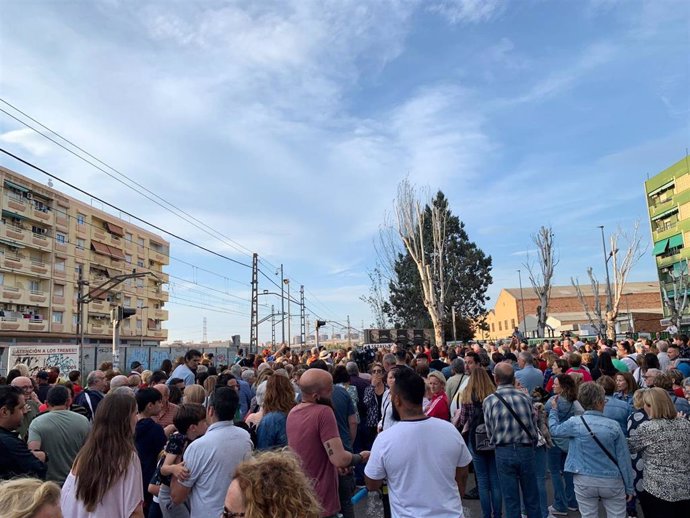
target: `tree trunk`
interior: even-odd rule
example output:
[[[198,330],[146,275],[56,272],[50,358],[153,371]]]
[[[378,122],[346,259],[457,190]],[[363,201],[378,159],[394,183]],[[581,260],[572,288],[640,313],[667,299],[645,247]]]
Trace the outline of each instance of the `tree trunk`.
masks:
[[[616,331],[615,326],[616,322],[617,314],[613,312],[606,312],[606,335],[608,339],[615,341],[616,339]]]

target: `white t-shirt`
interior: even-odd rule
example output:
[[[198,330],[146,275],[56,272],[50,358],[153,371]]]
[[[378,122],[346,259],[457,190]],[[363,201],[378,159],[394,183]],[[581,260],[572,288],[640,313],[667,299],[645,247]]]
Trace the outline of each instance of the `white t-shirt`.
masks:
[[[446,421],[433,418],[427,418],[417,421],[400,421],[393,427],[379,434],[373,445],[370,458],[365,467],[365,475],[374,480],[387,479],[392,515],[396,518],[464,518],[462,503],[455,478],[456,468],[467,466],[472,459],[463,439],[453,425]]]

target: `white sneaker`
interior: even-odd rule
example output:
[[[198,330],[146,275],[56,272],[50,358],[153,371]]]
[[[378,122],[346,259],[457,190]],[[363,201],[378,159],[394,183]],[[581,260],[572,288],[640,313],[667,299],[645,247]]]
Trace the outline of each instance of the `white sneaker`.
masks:
[[[550,506],[549,505],[548,510],[551,515],[558,516],[567,516],[569,512],[565,511],[560,511],[556,509],[552,506]]]

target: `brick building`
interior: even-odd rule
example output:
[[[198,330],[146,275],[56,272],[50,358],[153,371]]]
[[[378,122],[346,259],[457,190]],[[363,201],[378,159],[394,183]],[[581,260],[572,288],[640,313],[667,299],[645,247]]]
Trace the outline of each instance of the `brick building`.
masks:
[[[494,307],[487,315],[488,331],[482,332],[478,338],[491,339],[499,339],[509,337],[517,326],[522,332],[525,327],[528,335],[532,336],[536,329],[539,300],[530,286],[522,289],[522,300],[519,287],[502,289]],[[659,321],[662,317],[662,306],[658,282],[633,282],[626,285],[619,309],[618,330],[622,333],[632,330],[639,332],[657,332],[662,330]],[[589,334],[589,321],[579,300],[573,286],[553,286],[551,293],[547,323],[547,335],[559,336],[562,331],[572,331]],[[582,291],[588,306],[592,308],[596,302],[590,285],[582,285]],[[603,309],[606,305],[605,286],[600,287],[600,301]]]

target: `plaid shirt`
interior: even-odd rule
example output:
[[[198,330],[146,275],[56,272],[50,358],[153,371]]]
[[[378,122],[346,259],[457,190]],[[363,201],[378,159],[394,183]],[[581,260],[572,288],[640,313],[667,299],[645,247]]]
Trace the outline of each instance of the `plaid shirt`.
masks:
[[[526,433],[505,405],[493,394],[484,399],[483,408],[487,430],[493,444],[499,446],[518,444],[533,444],[537,437],[537,416],[531,400],[526,394],[509,385],[499,385],[497,390],[520,418],[524,424],[531,432],[531,437]]]

